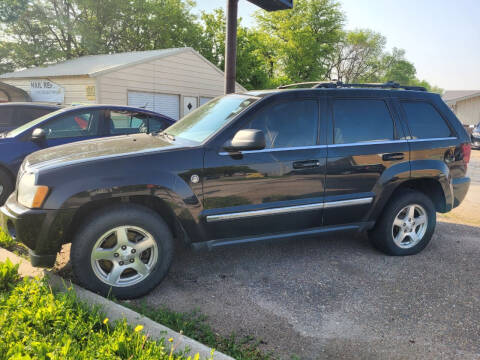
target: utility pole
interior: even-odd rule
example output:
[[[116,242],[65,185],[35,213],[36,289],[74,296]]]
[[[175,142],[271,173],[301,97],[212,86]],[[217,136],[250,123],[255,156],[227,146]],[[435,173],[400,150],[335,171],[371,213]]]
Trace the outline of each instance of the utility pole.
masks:
[[[237,33],[238,0],[226,0],[227,4],[226,21],[227,21],[226,28],[225,51],[225,94],[227,94],[235,92],[236,82],[236,67]],[[267,11],[273,11],[289,9],[293,8],[293,0],[247,0],[250,2]]]
[[[238,0],[227,0],[227,24],[226,33],[225,56],[225,94],[227,94],[235,92],[236,78],[236,67],[237,33],[237,22],[238,4]]]

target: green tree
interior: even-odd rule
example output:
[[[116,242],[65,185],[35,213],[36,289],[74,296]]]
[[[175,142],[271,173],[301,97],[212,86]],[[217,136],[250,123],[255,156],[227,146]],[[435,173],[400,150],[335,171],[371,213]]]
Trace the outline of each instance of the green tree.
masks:
[[[190,0],[1,0],[0,5],[0,21],[3,25],[2,30],[5,39],[9,39],[11,60],[15,67],[29,67],[85,55],[126,51],[159,49],[172,47],[195,46],[202,39],[200,26],[195,16],[191,12],[194,2]]]
[[[385,37],[380,34],[367,29],[358,30],[345,32],[340,40],[335,46],[335,51],[330,55],[328,69],[326,75],[327,79],[336,79],[343,82],[367,82],[376,78],[381,66],[380,61],[386,42]]]
[[[264,38],[267,46],[273,54],[272,59],[274,63],[273,76],[294,82],[323,79],[328,71],[328,60],[335,50],[335,46],[342,37],[342,29],[344,18],[338,2],[331,0],[295,0],[293,9],[274,12],[258,11],[256,15],[259,31],[265,34]]]
[[[261,35],[257,30],[243,27],[240,19],[237,32],[237,81],[248,89],[260,89],[268,87],[270,81],[266,62],[264,56],[265,44]],[[225,52],[226,20],[224,10],[220,8],[214,9],[212,13],[202,13],[203,40],[198,43],[201,45],[196,47],[199,52],[223,71],[225,62]]]

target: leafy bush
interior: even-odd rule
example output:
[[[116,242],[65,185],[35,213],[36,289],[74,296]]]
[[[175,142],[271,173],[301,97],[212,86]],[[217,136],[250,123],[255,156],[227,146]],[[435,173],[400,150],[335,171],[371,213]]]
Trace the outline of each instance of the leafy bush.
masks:
[[[8,292],[0,292],[0,360],[13,359],[102,359],[181,360],[186,359],[184,354],[175,354],[167,350],[164,341],[151,341],[141,331],[143,327],[138,325],[134,330],[127,325],[125,321],[116,323],[112,326],[101,314],[98,310],[93,310],[78,302],[73,293],[59,294],[54,294],[43,281],[28,279],[24,279]]]
[[[12,249],[16,242],[4,231],[0,228],[0,247],[2,247],[10,250],[11,249]]]
[[[7,258],[5,262],[0,262],[0,291],[3,291],[12,289],[16,283],[21,279],[18,273],[19,264],[14,265],[11,261]]]

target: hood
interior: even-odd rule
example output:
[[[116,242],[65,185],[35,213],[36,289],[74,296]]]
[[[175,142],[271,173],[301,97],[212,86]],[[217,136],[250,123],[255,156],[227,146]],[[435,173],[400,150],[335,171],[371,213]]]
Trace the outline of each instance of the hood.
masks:
[[[128,135],[95,139],[91,140],[76,142],[41,150],[31,154],[25,159],[25,165],[32,168],[56,167],[73,163],[86,162],[101,158],[118,157],[133,155],[148,152],[148,153],[184,147],[174,142],[170,142],[161,136],[155,136],[144,134],[137,134],[135,135]]]

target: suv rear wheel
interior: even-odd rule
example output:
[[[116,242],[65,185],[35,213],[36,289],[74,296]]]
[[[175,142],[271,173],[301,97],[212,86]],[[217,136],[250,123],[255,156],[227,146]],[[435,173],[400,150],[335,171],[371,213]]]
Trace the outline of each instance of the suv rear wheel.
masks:
[[[411,190],[404,190],[395,196],[385,208],[382,216],[370,234],[371,239],[375,247],[387,254],[396,256],[411,255],[416,254],[425,248],[431,239],[436,225],[436,213],[434,205],[430,199],[423,193]]]
[[[74,273],[81,284],[85,287],[105,295],[112,294],[116,297],[124,299],[139,297],[149,292],[161,282],[168,272],[173,256],[173,238],[169,228],[159,215],[146,207],[130,204],[103,209],[95,214],[81,226],[72,243],[71,252],[71,259]]]

